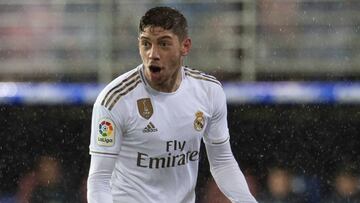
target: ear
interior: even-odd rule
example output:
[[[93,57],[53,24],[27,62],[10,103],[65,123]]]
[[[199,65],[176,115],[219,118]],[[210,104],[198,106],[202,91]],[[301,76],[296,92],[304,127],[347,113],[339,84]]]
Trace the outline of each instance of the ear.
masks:
[[[187,37],[188,38],[186,38],[182,41],[181,48],[181,54],[182,56],[186,56],[190,51],[192,42],[191,43],[191,39]]]

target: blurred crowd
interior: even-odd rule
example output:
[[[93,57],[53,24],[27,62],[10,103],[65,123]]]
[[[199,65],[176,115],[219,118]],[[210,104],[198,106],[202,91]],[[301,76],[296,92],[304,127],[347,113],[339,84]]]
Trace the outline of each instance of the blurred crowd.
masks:
[[[312,203],[355,203],[360,202],[360,188],[358,172],[352,169],[348,166],[342,167],[334,173],[333,179],[325,180],[331,187],[325,191],[322,187],[319,179],[302,176],[295,174],[289,169],[280,166],[276,166],[268,169],[263,182],[260,181],[258,176],[251,173],[250,170],[243,170],[251,192],[260,203],[301,203],[305,202]],[[87,177],[86,175],[82,178],[78,188],[67,188],[63,178],[64,171],[60,160],[53,156],[48,155],[44,155],[36,158],[36,163],[32,169],[19,178],[17,190],[12,194],[0,194],[0,203],[31,203],[50,202],[54,203],[73,202],[86,203],[86,183]],[[212,178],[209,178],[203,186],[204,193],[199,196],[197,202],[202,203],[231,203],[221,192]]]
[[[51,203],[60,203],[71,202],[86,203],[86,177],[84,177],[79,187],[80,188],[67,188],[63,178],[64,171],[60,160],[53,156],[48,155],[44,155],[37,158],[35,166],[22,176],[18,179],[18,186],[16,192],[13,194],[3,194],[0,198],[0,203]],[[72,191],[71,193],[68,191]]]
[[[325,180],[331,187],[325,191],[321,187],[321,183],[317,179],[301,176],[294,174],[288,168],[277,166],[268,169],[268,173],[262,186],[257,177],[245,171],[245,175],[251,192],[255,196],[259,203],[341,203],[356,203],[360,202],[360,179],[358,173],[352,169],[347,167],[341,167],[335,174],[333,178],[329,180]],[[210,179],[205,187],[206,194],[201,199],[200,203],[231,203],[220,191],[213,179]]]

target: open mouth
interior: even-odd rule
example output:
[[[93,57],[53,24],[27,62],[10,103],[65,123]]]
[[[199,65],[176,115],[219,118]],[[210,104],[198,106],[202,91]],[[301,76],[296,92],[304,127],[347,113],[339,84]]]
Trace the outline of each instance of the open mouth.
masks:
[[[149,65],[149,70],[153,73],[157,73],[161,71],[161,68],[159,66],[151,65],[150,67]]]

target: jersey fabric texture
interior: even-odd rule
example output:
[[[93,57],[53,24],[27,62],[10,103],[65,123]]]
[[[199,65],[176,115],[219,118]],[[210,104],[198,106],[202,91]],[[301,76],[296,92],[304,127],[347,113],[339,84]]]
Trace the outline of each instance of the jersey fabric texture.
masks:
[[[229,137],[227,122],[226,98],[221,85],[214,77],[199,71],[185,67],[181,67],[182,77],[181,84],[175,92],[169,93],[158,92],[150,87],[145,79],[143,64],[120,76],[107,85],[99,95],[94,105],[93,110],[90,150],[90,155],[114,157],[117,159],[111,181],[111,188],[114,201],[123,202],[178,202],[184,203],[195,202],[195,188],[198,170],[200,144],[202,139],[209,144],[221,144],[228,141]]]

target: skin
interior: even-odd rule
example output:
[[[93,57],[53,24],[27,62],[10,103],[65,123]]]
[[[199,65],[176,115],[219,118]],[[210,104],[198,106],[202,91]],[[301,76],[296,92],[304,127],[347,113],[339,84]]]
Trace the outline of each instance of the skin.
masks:
[[[174,33],[170,30],[166,30],[160,27],[146,27],[143,32],[140,33],[139,38],[139,50],[145,69],[144,73],[148,83],[154,89],[161,92],[174,92],[179,88],[182,79],[181,74],[181,66],[182,66],[184,57],[189,53],[191,46],[191,40],[188,36],[181,39]]]

